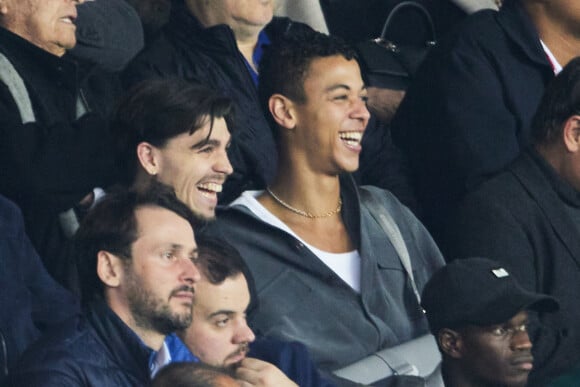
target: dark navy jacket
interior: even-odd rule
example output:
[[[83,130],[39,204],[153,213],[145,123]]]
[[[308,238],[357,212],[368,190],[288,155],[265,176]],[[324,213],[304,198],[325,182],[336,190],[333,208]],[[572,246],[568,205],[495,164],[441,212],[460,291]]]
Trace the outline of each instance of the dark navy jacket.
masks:
[[[142,387],[150,385],[150,376],[149,361],[154,351],[147,347],[140,339],[103,301],[95,301],[85,312],[85,316],[71,319],[54,330],[46,334],[26,351],[12,373],[8,385],[12,387],[64,387],[68,386],[105,387]]]
[[[536,29],[524,10],[517,1],[506,2],[500,11],[485,10],[472,15],[451,35],[432,51],[420,68],[415,82],[411,85],[392,122],[393,140],[408,154],[415,179],[416,191],[424,216],[422,220],[437,241],[440,234],[441,224],[468,190],[509,164],[529,142],[529,125],[548,82],[554,78],[554,72],[542,47]]]
[[[555,172],[544,159],[534,151],[524,153],[504,172],[486,182],[466,197],[448,231],[448,258],[459,258],[478,256],[490,257],[506,265],[524,287],[531,291],[548,294],[558,299],[560,303],[560,311],[540,316],[544,329],[531,332],[535,361],[529,384],[533,386],[546,386],[545,381],[580,363],[580,309],[577,304],[580,291],[580,233],[577,221],[570,215],[580,213],[580,195]]]
[[[17,206],[0,195],[0,282],[2,289],[0,293],[0,358],[0,380],[5,376],[15,363],[18,356],[45,331],[60,322],[65,320],[79,312],[79,307],[72,295],[54,281],[47,272],[25,233],[21,214]]]

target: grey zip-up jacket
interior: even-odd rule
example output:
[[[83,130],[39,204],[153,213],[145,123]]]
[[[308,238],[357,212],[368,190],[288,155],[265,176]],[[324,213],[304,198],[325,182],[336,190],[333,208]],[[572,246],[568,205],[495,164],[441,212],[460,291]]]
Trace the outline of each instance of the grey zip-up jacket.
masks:
[[[341,178],[341,193],[343,204],[342,216],[348,232],[361,257],[361,293],[357,293],[341,279],[301,242],[291,235],[259,219],[246,206],[236,205],[220,210],[216,221],[209,225],[205,233],[222,237],[237,248],[253,274],[259,306],[249,317],[251,326],[261,334],[289,341],[300,341],[308,347],[320,368],[332,370],[345,366],[377,351],[412,339],[428,332],[427,324],[396,251],[365,205],[361,205],[358,189],[349,175]],[[441,253],[424,227],[390,192],[371,187],[362,187],[378,199],[395,221],[401,232],[409,253],[417,286],[420,292],[432,273],[444,263]]]

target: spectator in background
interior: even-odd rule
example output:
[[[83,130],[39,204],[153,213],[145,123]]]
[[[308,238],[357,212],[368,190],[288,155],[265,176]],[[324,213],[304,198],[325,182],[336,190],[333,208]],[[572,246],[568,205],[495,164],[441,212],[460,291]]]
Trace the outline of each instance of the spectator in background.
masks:
[[[578,171],[580,152],[580,57],[570,62],[548,87],[532,123],[531,135],[534,146],[528,149],[502,173],[486,182],[464,199],[447,231],[448,257],[455,259],[473,256],[492,256],[514,275],[526,289],[552,295],[560,301],[561,311],[539,319],[545,327],[539,334],[537,324],[530,326],[536,361],[535,368],[530,377],[535,384],[544,386],[547,380],[580,362],[580,311],[577,306],[577,295],[580,291],[580,203],[578,193],[580,189],[580,175]]]
[[[166,336],[177,330],[183,329],[191,324],[194,287],[200,276],[194,262],[197,256],[197,248],[194,238],[193,213],[165,187],[156,186],[144,193],[138,194],[134,192],[110,193],[87,215],[77,233],[75,243],[85,316],[80,319],[73,319],[45,336],[27,350],[14,370],[9,385],[34,387],[79,386],[147,386],[159,368],[172,360],[164,341]]]
[[[532,345],[527,331],[529,310],[541,313],[557,310],[558,305],[554,298],[524,290],[513,276],[497,262],[483,258],[470,258],[452,262],[436,272],[426,285],[423,291],[422,304],[425,309],[431,330],[437,340],[442,356],[441,372],[446,387],[523,387],[527,385],[528,376],[533,367]]]
[[[202,363],[186,362],[174,362],[161,369],[152,382],[151,387],[239,387],[240,383],[235,380],[232,375],[226,372],[225,370]]]
[[[162,28],[168,21],[171,10],[171,4],[172,0],[123,0],[132,6],[137,12],[141,20],[146,44],[150,43],[158,35]]]
[[[443,259],[428,233],[406,207],[402,206],[389,192],[369,187],[359,190],[349,174],[358,168],[362,137],[369,118],[365,103],[366,92],[354,51],[340,39],[315,32],[281,40],[276,48],[268,50],[261,63],[259,88],[264,107],[269,109],[277,138],[279,161],[277,176],[266,191],[247,191],[227,208],[218,212],[217,220],[208,226],[208,233],[222,237],[236,247],[250,268],[255,281],[260,308],[250,315],[250,325],[261,334],[290,341],[303,341],[320,367],[328,371],[344,366],[382,349],[414,338],[427,332],[427,325],[396,251],[382,228],[372,215],[380,208],[391,217],[401,232],[410,256],[418,289],[422,287],[432,272],[443,264]]]
[[[507,166],[530,141],[530,123],[547,83],[554,78],[559,69],[580,53],[580,36],[577,32],[577,26],[580,21],[580,9],[577,1],[509,0],[503,5],[499,12],[491,10],[483,11],[469,17],[453,34],[441,40],[423,63],[392,121],[393,140],[408,156],[415,181],[416,192],[423,212],[422,220],[438,242],[442,242],[443,225],[463,196],[481,182]]]
[[[75,32],[76,6],[84,0],[1,0],[0,5],[0,117],[0,192],[18,204],[23,214],[27,232],[49,271],[58,280],[65,281],[62,255],[65,242],[78,226],[74,209],[92,205],[95,187],[106,187],[115,179],[107,119],[115,89],[109,78],[93,68],[80,67],[64,55],[76,44]]]
[[[144,46],[144,37],[143,28],[138,13],[126,0],[95,0],[86,2],[78,7],[78,17],[76,21],[77,29],[76,34],[77,44],[70,52],[74,56],[98,65],[102,68],[112,72],[121,71],[126,65]]]
[[[75,298],[53,280],[47,272],[25,233],[23,221],[20,211],[13,203],[0,195],[0,283],[2,287],[0,294],[0,360],[0,385],[24,350],[44,333],[58,324],[80,313],[80,308]]]

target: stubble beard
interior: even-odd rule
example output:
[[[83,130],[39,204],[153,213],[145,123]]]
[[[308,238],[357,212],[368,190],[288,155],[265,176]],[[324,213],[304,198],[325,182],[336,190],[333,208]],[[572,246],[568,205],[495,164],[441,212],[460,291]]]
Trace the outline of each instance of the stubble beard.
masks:
[[[148,289],[144,285],[140,279],[130,270],[130,274],[127,278],[127,287],[128,289],[127,298],[131,312],[137,326],[143,329],[151,330],[166,335],[187,328],[191,324],[192,318],[193,304],[188,311],[183,313],[178,313],[172,312],[169,303],[157,297]],[[174,290],[172,294],[179,291],[187,291],[191,289],[186,286]]]

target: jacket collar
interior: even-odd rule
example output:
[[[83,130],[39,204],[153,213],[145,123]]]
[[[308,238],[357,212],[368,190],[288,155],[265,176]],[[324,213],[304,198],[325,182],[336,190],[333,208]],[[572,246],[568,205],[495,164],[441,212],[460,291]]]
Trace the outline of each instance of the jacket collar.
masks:
[[[566,248],[578,266],[580,266],[580,240],[578,237],[577,228],[568,215],[563,205],[561,196],[559,194],[564,186],[562,181],[557,182],[555,173],[547,163],[535,150],[529,149],[520,156],[520,157],[509,169],[529,195],[535,202],[551,225],[554,231],[559,237]],[[570,190],[564,195],[571,195]]]
[[[113,312],[103,300],[95,300],[87,309],[86,313],[87,319],[95,331],[101,342],[108,350],[110,355],[121,368],[125,369],[128,374],[135,374],[141,380],[150,380],[149,362],[153,349],[147,347],[135,333]]]
[[[0,48],[7,56],[10,61],[15,64],[19,72],[24,70],[25,74],[21,74],[24,78],[37,77],[58,80],[66,87],[75,90],[78,83],[78,73],[76,63],[68,58],[66,54],[62,57],[58,57],[39,47],[31,43],[27,40],[8,30],[0,27]]]
[[[165,28],[165,32],[169,35],[173,35],[177,41],[183,42],[194,47],[199,47],[202,52],[224,51],[227,52],[237,52],[237,47],[234,34],[231,28],[224,24],[213,26],[206,29],[189,10],[186,6],[184,1],[173,1],[169,21]]]
[[[537,151],[530,149],[530,156],[535,162],[560,198],[570,206],[580,208],[580,193],[576,190],[555,171],[554,169]]]
[[[545,67],[550,70],[551,74],[553,75],[552,67],[541,45],[540,39],[536,27],[519,1],[510,1],[505,4],[498,13],[497,21],[505,32],[508,38],[512,40],[523,52],[529,58],[536,63]]]

